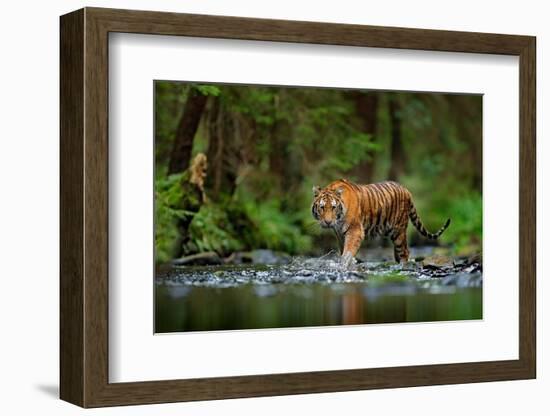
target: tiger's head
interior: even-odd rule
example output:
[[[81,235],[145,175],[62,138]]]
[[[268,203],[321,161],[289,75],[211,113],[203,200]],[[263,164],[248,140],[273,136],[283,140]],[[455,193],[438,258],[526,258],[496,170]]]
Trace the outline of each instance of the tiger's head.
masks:
[[[314,198],[312,206],[312,215],[319,223],[322,228],[338,228],[344,220],[346,209],[342,198],[343,188],[332,189],[313,187]]]

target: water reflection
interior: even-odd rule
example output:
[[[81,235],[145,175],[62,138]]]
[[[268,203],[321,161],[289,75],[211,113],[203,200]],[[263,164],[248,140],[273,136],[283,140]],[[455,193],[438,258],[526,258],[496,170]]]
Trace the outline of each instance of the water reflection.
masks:
[[[192,279],[170,278],[158,281],[156,289],[155,316],[156,332],[172,332],[293,327],[338,325],[482,319],[482,287],[442,285],[440,279],[426,281],[410,278],[380,283],[357,276],[357,280],[327,283],[310,281],[306,283],[289,282],[253,281],[243,278],[243,274],[232,272],[241,283],[217,277],[216,284],[209,283],[207,279],[197,282],[193,281],[198,275],[195,269]]]

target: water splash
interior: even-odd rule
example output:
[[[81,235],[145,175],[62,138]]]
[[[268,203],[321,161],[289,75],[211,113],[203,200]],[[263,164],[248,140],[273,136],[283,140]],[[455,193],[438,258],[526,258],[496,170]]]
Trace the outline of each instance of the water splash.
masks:
[[[175,266],[169,269],[157,279],[157,284],[197,286],[220,288],[226,288],[249,284],[256,285],[268,285],[311,284],[331,285],[337,283],[363,283],[369,286],[381,286],[390,284],[394,286],[403,286],[408,283],[421,288],[436,285],[467,287],[481,287],[481,269],[475,265],[434,267],[425,267],[421,263],[413,261],[405,263],[385,262],[376,261],[357,263],[346,267],[333,251],[321,257],[293,257],[287,264],[200,266]],[[267,296],[270,292],[266,289],[259,289],[259,296]],[[425,282],[424,287],[419,283]]]

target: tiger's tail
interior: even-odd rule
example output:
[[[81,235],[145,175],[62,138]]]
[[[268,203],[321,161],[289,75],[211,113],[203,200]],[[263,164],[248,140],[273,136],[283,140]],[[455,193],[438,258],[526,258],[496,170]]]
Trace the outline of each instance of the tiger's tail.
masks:
[[[439,238],[442,233],[447,229],[451,222],[450,218],[446,221],[444,225],[435,233],[431,233],[427,230],[418,216],[416,209],[413,204],[409,213],[409,217],[411,221],[420,234],[430,239],[435,239]]]

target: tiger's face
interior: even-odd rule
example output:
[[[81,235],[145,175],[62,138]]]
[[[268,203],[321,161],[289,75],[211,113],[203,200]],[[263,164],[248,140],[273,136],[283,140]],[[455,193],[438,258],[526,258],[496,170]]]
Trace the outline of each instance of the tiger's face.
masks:
[[[342,198],[342,189],[333,190],[327,189],[321,189],[318,187],[313,187],[314,199],[312,206],[312,215],[319,223],[322,228],[338,228],[344,220],[345,212],[345,207]]]

